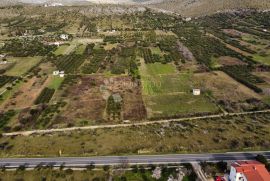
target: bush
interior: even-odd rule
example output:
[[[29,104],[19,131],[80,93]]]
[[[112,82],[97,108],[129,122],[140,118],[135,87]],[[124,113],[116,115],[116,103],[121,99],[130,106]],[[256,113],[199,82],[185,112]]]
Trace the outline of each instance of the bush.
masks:
[[[266,165],[268,164],[268,161],[265,156],[264,156],[260,154],[256,156],[255,159],[260,162]]]
[[[44,103],[48,103],[51,99],[55,91],[55,89],[52,89],[45,87],[37,98],[34,103],[37,105],[38,104]]]

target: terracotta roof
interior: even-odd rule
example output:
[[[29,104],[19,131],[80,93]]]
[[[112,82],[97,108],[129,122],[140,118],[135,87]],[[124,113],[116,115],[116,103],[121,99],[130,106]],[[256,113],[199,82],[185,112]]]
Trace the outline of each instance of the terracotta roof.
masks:
[[[232,166],[236,169],[237,173],[241,173],[244,174],[248,181],[270,181],[270,173],[268,172],[263,164],[257,161],[238,161],[232,164]]]

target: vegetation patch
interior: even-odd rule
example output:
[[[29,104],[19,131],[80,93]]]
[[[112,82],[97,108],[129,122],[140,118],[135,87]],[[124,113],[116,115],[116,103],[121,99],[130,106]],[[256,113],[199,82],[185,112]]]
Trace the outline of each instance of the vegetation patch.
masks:
[[[163,117],[178,116],[182,114],[200,113],[204,113],[215,112],[219,109],[204,95],[196,96],[192,95],[192,89],[194,88],[192,84],[192,74],[188,73],[174,73],[175,69],[171,65],[153,64],[142,65],[141,69],[142,75],[143,96],[146,104],[148,113],[148,117]]]
[[[44,103],[48,103],[52,97],[55,91],[55,89],[51,89],[47,87],[45,87],[35,101],[36,106],[38,104]]]
[[[8,123],[13,116],[15,116],[16,112],[13,110],[9,110],[9,111],[2,113],[0,113],[0,130],[2,130]]]
[[[227,67],[223,67],[222,70],[233,78],[241,83],[242,83],[253,90],[258,93],[261,93],[262,91],[262,89],[261,89],[254,84],[260,83],[264,83],[264,80],[250,73],[252,71],[246,66],[229,66]]]
[[[117,128],[108,128],[92,130],[85,130],[70,132],[65,132],[49,134],[26,136],[6,137],[2,137],[0,143],[6,143],[5,148],[0,150],[0,156],[5,158],[9,156],[25,156],[29,157],[37,155],[48,156],[59,156],[59,150],[61,150],[63,156],[82,156],[105,155],[138,154],[143,150],[150,154],[173,153],[183,153],[190,152],[195,153],[236,151],[251,150],[265,150],[269,149],[270,140],[269,131],[270,125],[269,121],[270,117],[269,113],[264,113],[245,116],[245,115],[231,117],[211,118],[212,119],[180,121],[172,123],[158,124]],[[112,136],[114,139],[112,142]]]
[[[4,86],[6,84],[14,81],[15,79],[16,81],[16,77],[3,75],[0,75],[0,87]]]
[[[84,57],[82,55],[74,54],[69,54],[71,55],[66,55],[57,57],[57,59],[53,61],[57,67],[59,69],[57,70],[64,71],[66,73],[73,73],[77,71],[77,70],[81,65],[84,61]]]
[[[10,69],[5,72],[5,75],[12,76],[21,76],[28,72],[30,70],[41,61],[42,57],[14,57],[9,59],[13,62],[15,62],[15,65]]]

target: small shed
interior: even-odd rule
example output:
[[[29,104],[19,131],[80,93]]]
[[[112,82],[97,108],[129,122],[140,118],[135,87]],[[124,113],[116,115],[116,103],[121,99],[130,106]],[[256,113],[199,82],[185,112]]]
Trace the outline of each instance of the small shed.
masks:
[[[8,63],[7,61],[0,61],[0,65],[4,65]]]
[[[60,71],[59,74],[60,77],[64,77],[65,76],[65,72],[64,71]]]
[[[61,34],[60,37],[60,38],[64,40],[68,40],[69,39],[69,35],[65,34]]]
[[[53,71],[53,75],[55,76],[59,75],[59,70],[55,71]]]
[[[199,89],[193,89],[193,95],[197,96],[201,94],[201,90]]]

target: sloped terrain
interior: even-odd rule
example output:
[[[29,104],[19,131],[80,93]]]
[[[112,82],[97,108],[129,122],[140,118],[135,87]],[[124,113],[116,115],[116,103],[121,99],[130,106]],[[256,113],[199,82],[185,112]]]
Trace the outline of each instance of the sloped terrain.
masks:
[[[237,9],[249,8],[268,9],[270,8],[270,1],[268,0],[236,0],[170,0],[168,1],[164,1],[161,3],[153,4],[149,6],[151,7],[161,9],[162,9],[175,12],[185,16],[196,16],[212,14],[218,11],[223,11]]]

